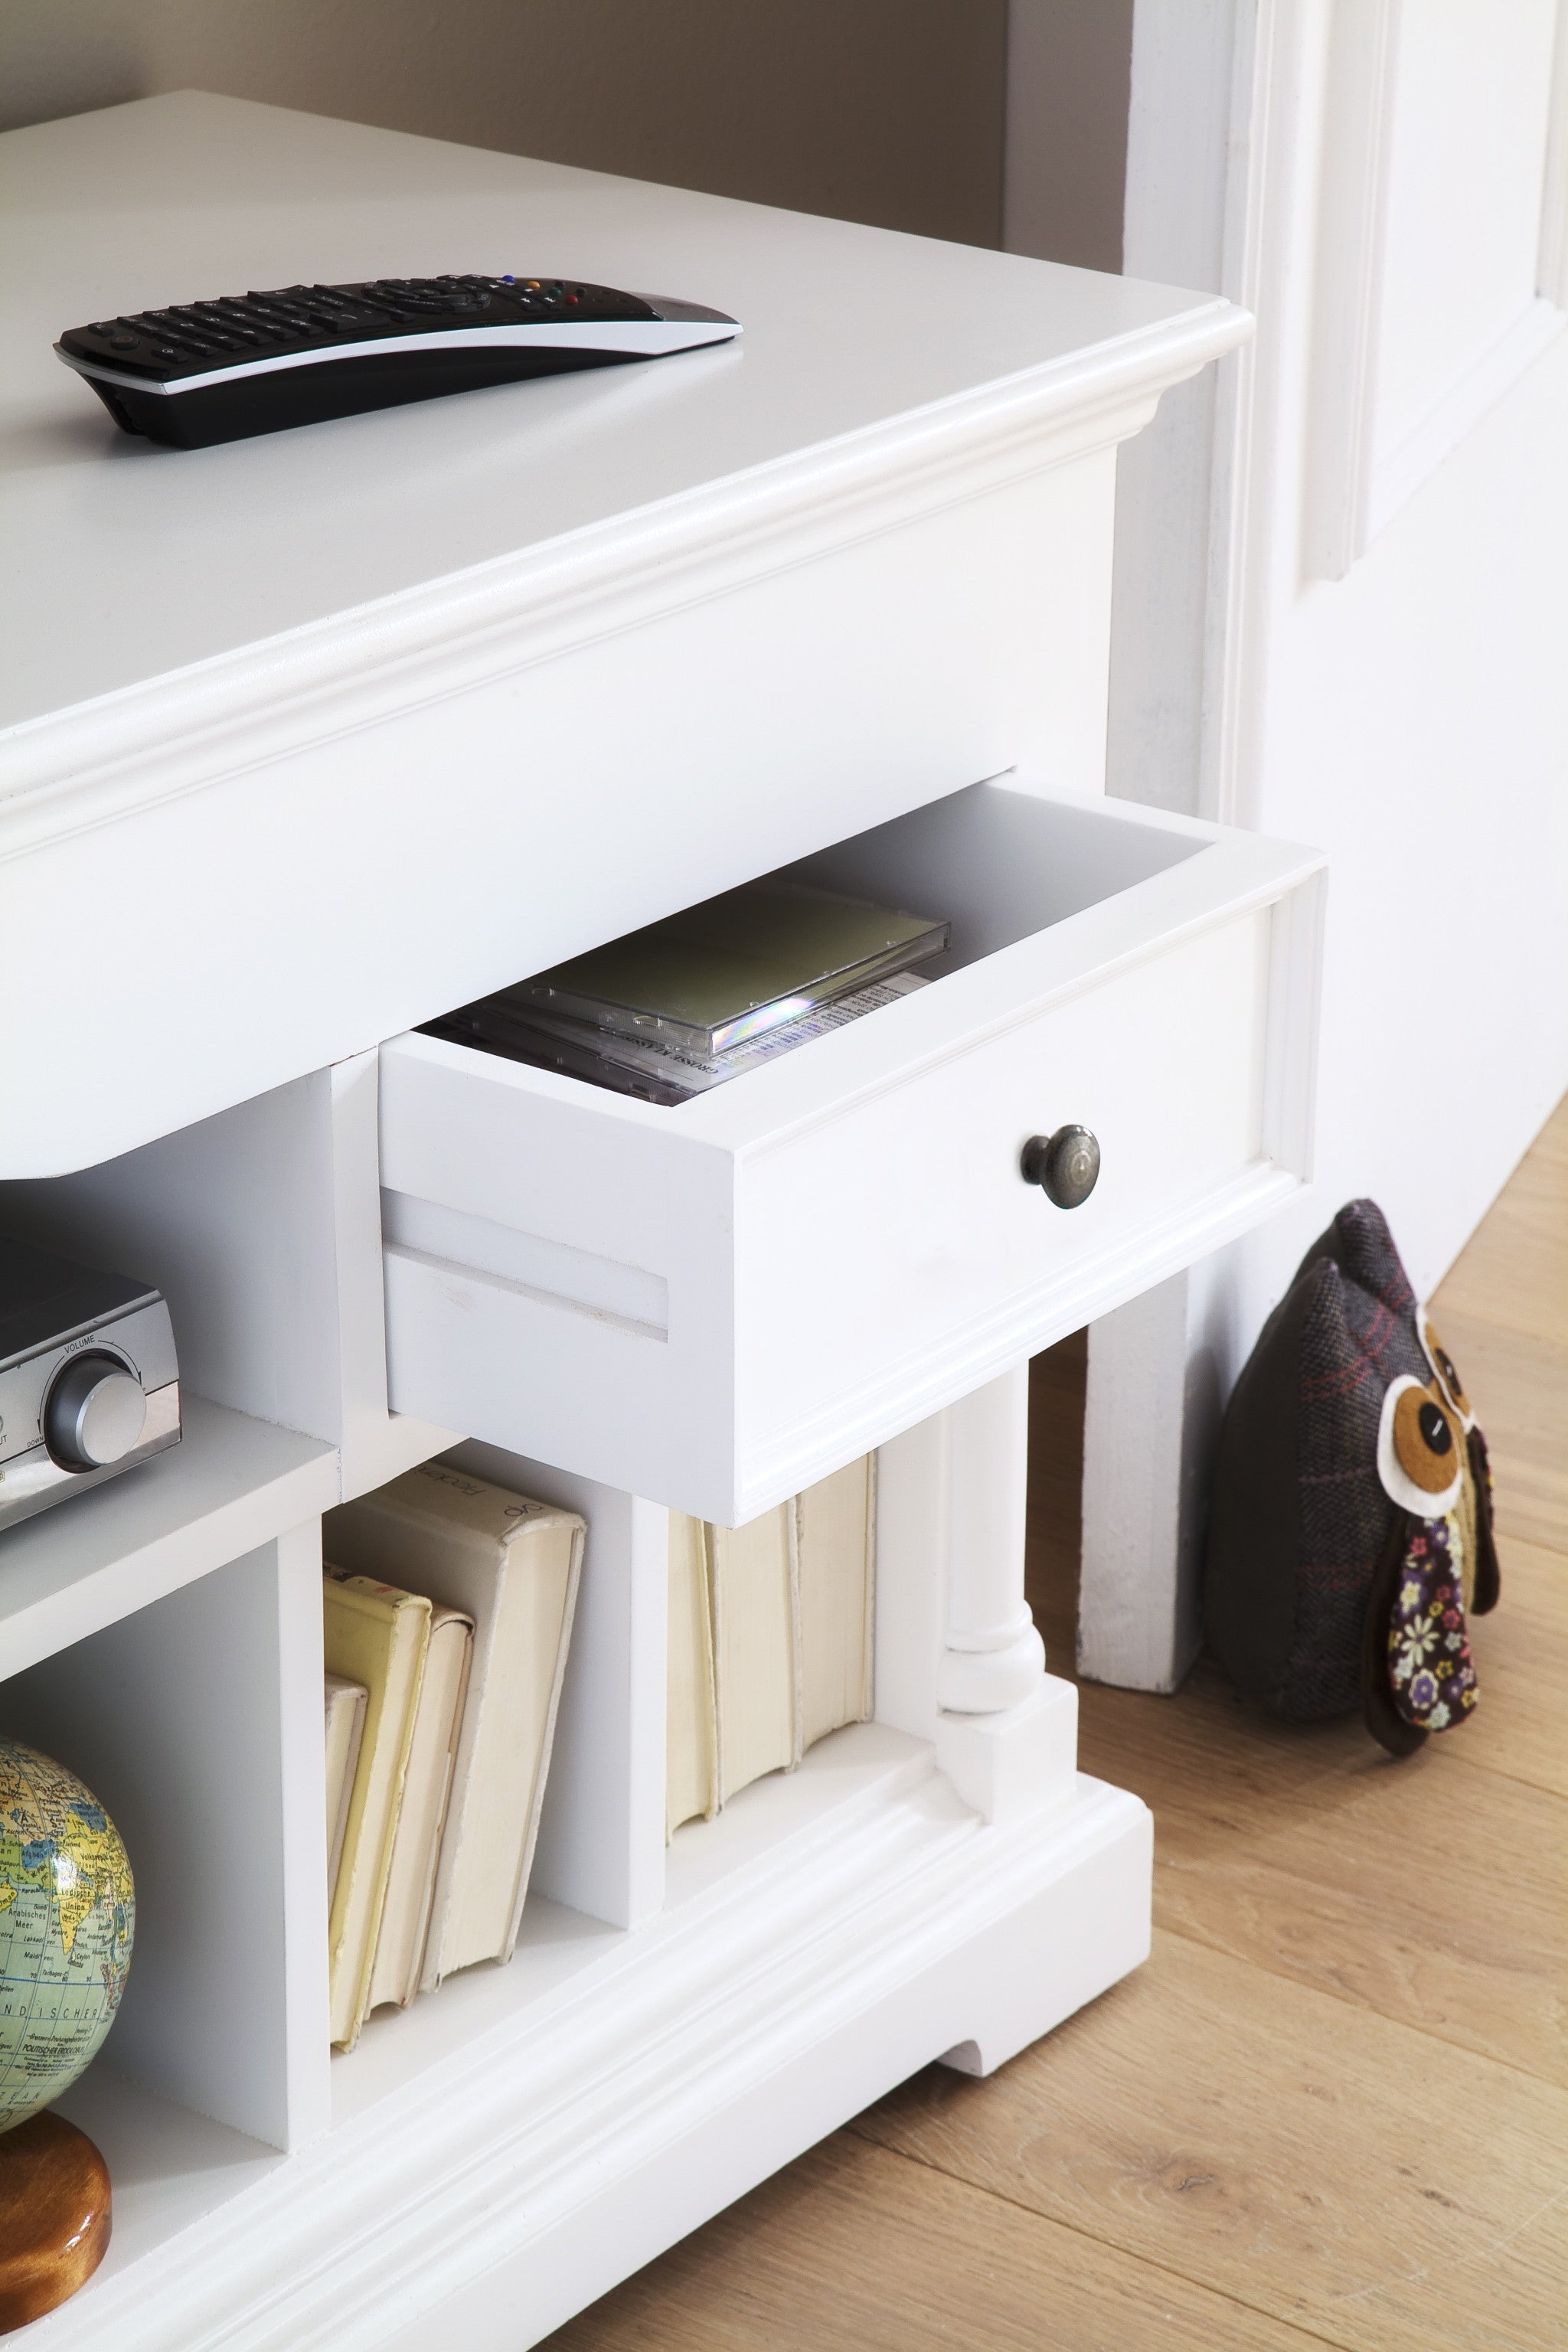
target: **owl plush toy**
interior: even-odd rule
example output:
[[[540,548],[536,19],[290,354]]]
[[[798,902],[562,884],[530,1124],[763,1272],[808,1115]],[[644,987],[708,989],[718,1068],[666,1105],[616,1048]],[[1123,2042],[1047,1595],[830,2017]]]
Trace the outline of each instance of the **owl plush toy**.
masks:
[[[1456,1369],[1410,1286],[1380,1209],[1365,1200],[1349,1202],[1308,1253],[1237,1381],[1223,1425],[1211,1502],[1205,1567],[1205,1615],[1209,1643],[1241,1690],[1275,1714],[1303,1721],[1360,1709],[1369,1730],[1394,1756],[1468,1720],[1479,1696],[1467,1620],[1496,1605],[1499,1580],[1487,1448]]]

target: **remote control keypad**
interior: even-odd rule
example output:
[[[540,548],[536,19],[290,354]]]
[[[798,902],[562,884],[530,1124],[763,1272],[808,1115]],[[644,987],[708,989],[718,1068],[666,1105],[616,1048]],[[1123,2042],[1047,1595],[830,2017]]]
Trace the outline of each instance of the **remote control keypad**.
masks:
[[[646,302],[610,289],[551,279],[470,276],[383,279],[342,285],[297,285],[162,308],[97,322],[62,337],[63,347],[78,357],[106,359],[163,379],[243,360],[286,357],[290,352],[381,340],[402,333],[551,321],[555,319],[646,319],[654,315]]]

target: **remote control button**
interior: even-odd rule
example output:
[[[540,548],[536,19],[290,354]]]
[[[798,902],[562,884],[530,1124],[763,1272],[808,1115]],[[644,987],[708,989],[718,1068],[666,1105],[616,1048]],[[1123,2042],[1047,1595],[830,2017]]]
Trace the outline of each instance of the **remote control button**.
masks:
[[[110,339],[112,349],[121,352],[132,351],[139,348],[140,339],[134,335],[116,334]]]

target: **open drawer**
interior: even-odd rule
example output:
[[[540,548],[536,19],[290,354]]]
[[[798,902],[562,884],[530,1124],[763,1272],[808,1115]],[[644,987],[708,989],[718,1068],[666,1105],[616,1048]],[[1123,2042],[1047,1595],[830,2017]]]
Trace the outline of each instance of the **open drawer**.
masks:
[[[381,1141],[389,1400],[404,1411],[716,1521],[737,1525],[1210,1250],[1268,1212],[1309,1173],[1324,866],[1318,853],[1119,803],[1052,798],[1007,777],[939,800],[785,869],[794,876],[952,919],[952,940],[931,984],[677,1108],[664,1108],[414,1033],[381,1051]],[[1020,1172],[1025,1142],[1070,1122],[1090,1128],[1102,1150],[1100,1180],[1087,1202],[1065,1212]]]

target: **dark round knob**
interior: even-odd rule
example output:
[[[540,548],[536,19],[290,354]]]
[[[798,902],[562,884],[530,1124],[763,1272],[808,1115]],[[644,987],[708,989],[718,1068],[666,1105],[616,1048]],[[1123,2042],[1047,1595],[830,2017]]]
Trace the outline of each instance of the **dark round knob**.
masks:
[[[141,1440],[145,1420],[145,1399],[139,1382],[117,1358],[91,1350],[71,1359],[56,1377],[47,1398],[42,1417],[45,1443],[53,1460],[61,1467],[82,1472],[104,1467],[123,1459]]]
[[[1069,1210],[1084,1203],[1095,1188],[1100,1168],[1100,1150],[1091,1130],[1080,1125],[1065,1125],[1049,1136],[1032,1136],[1024,1147],[1020,1170],[1026,1181],[1038,1184],[1058,1207]]]

